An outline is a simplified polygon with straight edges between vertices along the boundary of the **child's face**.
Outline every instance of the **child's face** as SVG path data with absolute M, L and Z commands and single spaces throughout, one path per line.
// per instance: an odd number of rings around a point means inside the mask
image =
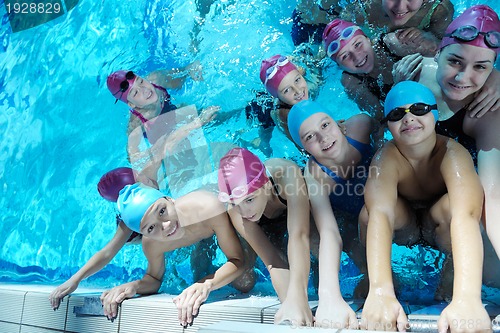
M 403 26 L 405 24 L 416 14 L 423 4 L 423 0 L 382 0 L 383 11 L 387 14 L 391 22 L 397 27 Z
M 368 74 L 374 69 L 375 54 L 370 41 L 365 35 L 359 35 L 352 38 L 339 52 L 335 60 L 341 69 L 354 74 Z
M 340 143 L 344 142 L 344 137 L 337 124 L 330 116 L 325 113 L 316 113 L 305 120 L 302 124 L 299 131 L 301 142 L 306 151 L 317 158 L 325 157 L 332 158 L 336 158 L 341 151 Z
M 449 99 L 455 101 L 460 101 L 480 90 L 491 73 L 495 62 L 495 53 L 493 50 L 470 45 L 458 44 L 453 44 L 445 47 L 441 50 L 437 57 L 438 69 L 437 67 L 436 78 L 444 96 Z
M 267 186 L 265 184 L 264 186 L 250 194 L 236 201 L 234 207 L 240 214 L 243 218 L 252 222 L 258 222 L 261 218 L 267 205 L 267 201 L 266 190 Z
M 141 221 L 141 233 L 146 237 L 161 241 L 170 241 L 177 240 L 183 237 L 185 232 L 184 228 L 180 225 L 175 208 L 174 204 L 171 199 L 161 198 L 154 202 L 146 212 Z
M 158 99 L 158 96 L 154 87 L 150 82 L 140 77 L 138 75 L 132 87 L 129 92 L 127 99 L 131 107 L 143 108 L 148 105 L 156 103 Z
M 430 112 L 421 116 L 417 116 L 410 112 L 407 112 L 401 120 L 397 121 L 388 121 L 388 127 L 394 139 L 398 144 L 411 145 L 420 143 L 434 133 L 435 127 L 435 122 L 434 115 Z M 403 108 L 409 108 L 411 104 L 402 105 Z
M 287 104 L 292 106 L 296 104 L 302 100 L 306 100 L 309 98 L 308 93 L 308 87 L 306 82 L 304 78 L 298 70 L 291 70 L 282 80 L 278 88 L 278 98 L 283 102 Z

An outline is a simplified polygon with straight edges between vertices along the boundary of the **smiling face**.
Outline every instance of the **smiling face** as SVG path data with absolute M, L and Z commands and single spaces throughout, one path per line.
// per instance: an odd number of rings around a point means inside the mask
M 155 104 L 158 100 L 158 96 L 154 87 L 150 82 L 141 77 L 137 76 L 135 81 L 128 94 L 127 101 L 128 99 L 128 105 L 133 108 L 143 108 L 149 105 Z
M 423 4 L 423 0 L 382 0 L 383 11 L 387 14 L 391 22 L 397 27 L 403 26 L 405 24 L 417 13 Z
M 151 205 L 142 218 L 140 226 L 141 232 L 144 236 L 155 240 L 164 241 L 170 241 L 177 240 L 183 237 L 185 232 L 184 228 L 180 225 L 173 201 L 168 198 L 160 198 Z
M 267 205 L 268 199 L 267 193 L 266 189 L 268 188 L 267 184 L 248 195 L 234 201 L 233 207 L 238 210 L 238 211 L 243 218 L 252 222 L 258 222 L 261 218 Z
M 306 82 L 304 78 L 298 70 L 292 70 L 283 78 L 278 87 L 278 97 L 282 102 L 292 106 L 301 101 L 309 98 L 308 93 L 308 87 Z
M 400 121 L 388 121 L 388 127 L 396 142 L 408 145 L 418 144 L 428 138 L 434 133 L 435 125 L 435 121 L 433 113 L 431 112 L 421 116 L 417 116 L 408 111 Z M 412 105 L 410 104 L 400 106 L 404 108 L 408 108 Z
M 306 151 L 317 158 L 325 157 L 334 158 L 340 153 L 340 146 L 339 144 L 345 140 L 345 136 L 343 135 L 335 121 L 331 117 L 325 113 L 320 112 L 312 115 L 304 121 L 300 127 L 299 133 L 302 144 Z
M 436 74 L 436 78 L 445 98 L 454 101 L 460 101 L 470 96 L 482 88 L 488 77 L 492 72 L 495 60 L 495 53 L 493 50 L 470 45 L 458 44 L 452 44 L 443 48 L 438 55 L 437 60 L 438 66 Z
M 363 35 L 359 35 L 352 38 L 339 52 L 335 60 L 341 69 L 354 74 L 368 74 L 373 70 L 375 61 L 375 54 L 370 41 L 369 38 Z

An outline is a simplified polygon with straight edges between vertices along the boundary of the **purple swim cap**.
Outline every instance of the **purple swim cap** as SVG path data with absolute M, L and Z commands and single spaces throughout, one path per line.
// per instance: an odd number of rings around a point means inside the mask
M 265 86 L 268 92 L 274 97 L 278 97 L 278 88 L 281 82 L 286 75 L 292 71 L 298 68 L 286 57 L 278 54 L 262 61 L 260 71 L 260 77 L 261 81 Z
M 219 200 L 223 202 L 228 202 L 232 200 L 241 198 L 256 191 L 266 184 L 269 180 L 266 174 L 266 169 L 264 165 L 258 157 L 248 150 L 243 148 L 232 148 L 225 156 L 221 158 L 218 172 Z
M 483 48 L 489 48 L 493 50 L 498 54 L 500 51 L 500 47 L 493 48 L 486 43 L 486 36 L 483 34 L 478 34 L 474 40 L 467 41 L 459 37 L 452 37 L 456 34 L 460 35 L 460 28 L 469 27 L 471 28 L 466 30 L 477 31 L 481 33 L 495 32 L 500 34 L 500 23 L 498 15 L 493 9 L 486 5 L 476 5 L 467 9 L 460 15 L 451 22 L 445 32 L 445 36 L 442 40 L 439 49 L 452 44 L 463 44 L 475 46 Z M 498 36 L 495 37 L 497 44 L 498 42 Z M 466 31 L 461 33 L 466 34 Z
M 120 191 L 127 185 L 133 184 L 136 182 L 132 168 L 124 167 L 119 167 L 108 172 L 103 175 L 100 179 L 97 186 L 99 194 L 105 199 L 109 201 L 116 202 L 118 198 Z
M 125 102 L 123 103 L 128 103 L 128 94 L 136 79 L 136 75 L 131 71 L 120 70 L 114 72 L 108 76 L 107 81 L 107 86 L 109 90 L 116 99 Z
M 339 19 L 335 19 L 327 25 L 324 30 L 322 37 L 325 49 L 329 57 L 334 61 L 336 61 L 336 57 L 338 53 L 350 40 L 356 36 L 361 35 L 365 36 L 364 32 L 357 26 L 351 22 Z

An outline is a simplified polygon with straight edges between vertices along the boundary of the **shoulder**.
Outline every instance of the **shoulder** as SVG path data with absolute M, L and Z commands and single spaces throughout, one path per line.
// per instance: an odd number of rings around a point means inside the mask
M 370 136 L 374 128 L 374 119 L 370 116 L 366 114 L 362 113 L 357 115 L 353 116 L 346 120 L 345 125 L 346 125 L 347 135 L 352 138 L 363 143 L 370 143 Z
M 296 163 L 292 161 L 286 159 L 280 158 L 271 158 L 264 163 L 268 171 L 273 178 L 275 180 L 279 182 L 282 179 L 296 178 L 297 176 L 302 177 L 302 173 L 300 169 Z
M 162 258 L 163 260 L 163 254 L 169 250 L 165 248 L 165 244 L 161 242 L 147 237 L 143 237 L 142 240 L 142 245 L 143 251 L 148 260 L 149 261 L 153 260 L 157 258 Z

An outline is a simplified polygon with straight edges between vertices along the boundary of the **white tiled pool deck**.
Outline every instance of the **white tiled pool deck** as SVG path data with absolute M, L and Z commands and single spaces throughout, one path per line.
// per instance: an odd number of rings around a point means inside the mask
M 279 303 L 277 297 L 240 296 L 236 297 L 221 293 L 214 293 L 202 307 L 192 326 L 182 328 L 177 321 L 177 311 L 172 301 L 173 296 L 164 294 L 136 298 L 124 301 L 119 311 L 117 319 L 112 322 L 94 312 L 99 311 L 99 307 L 93 307 L 92 301 L 97 300 L 102 290 L 85 289 L 81 288 L 65 299 L 57 311 L 53 311 L 47 299 L 54 286 L 9 284 L 0 284 L 0 333 L 27 333 L 72 332 L 92 333 L 96 332 L 131 333 L 145 332 L 150 333 L 160 332 L 241 333 L 265 333 L 306 332 L 343 333 L 360 331 L 314 328 L 271 325 Z M 413 330 L 421 332 L 432 332 L 438 316 L 440 306 L 429 307 L 405 305 Z M 360 303 L 352 302 L 351 307 L 357 312 L 360 308 Z M 310 302 L 310 307 L 315 307 L 318 302 Z

